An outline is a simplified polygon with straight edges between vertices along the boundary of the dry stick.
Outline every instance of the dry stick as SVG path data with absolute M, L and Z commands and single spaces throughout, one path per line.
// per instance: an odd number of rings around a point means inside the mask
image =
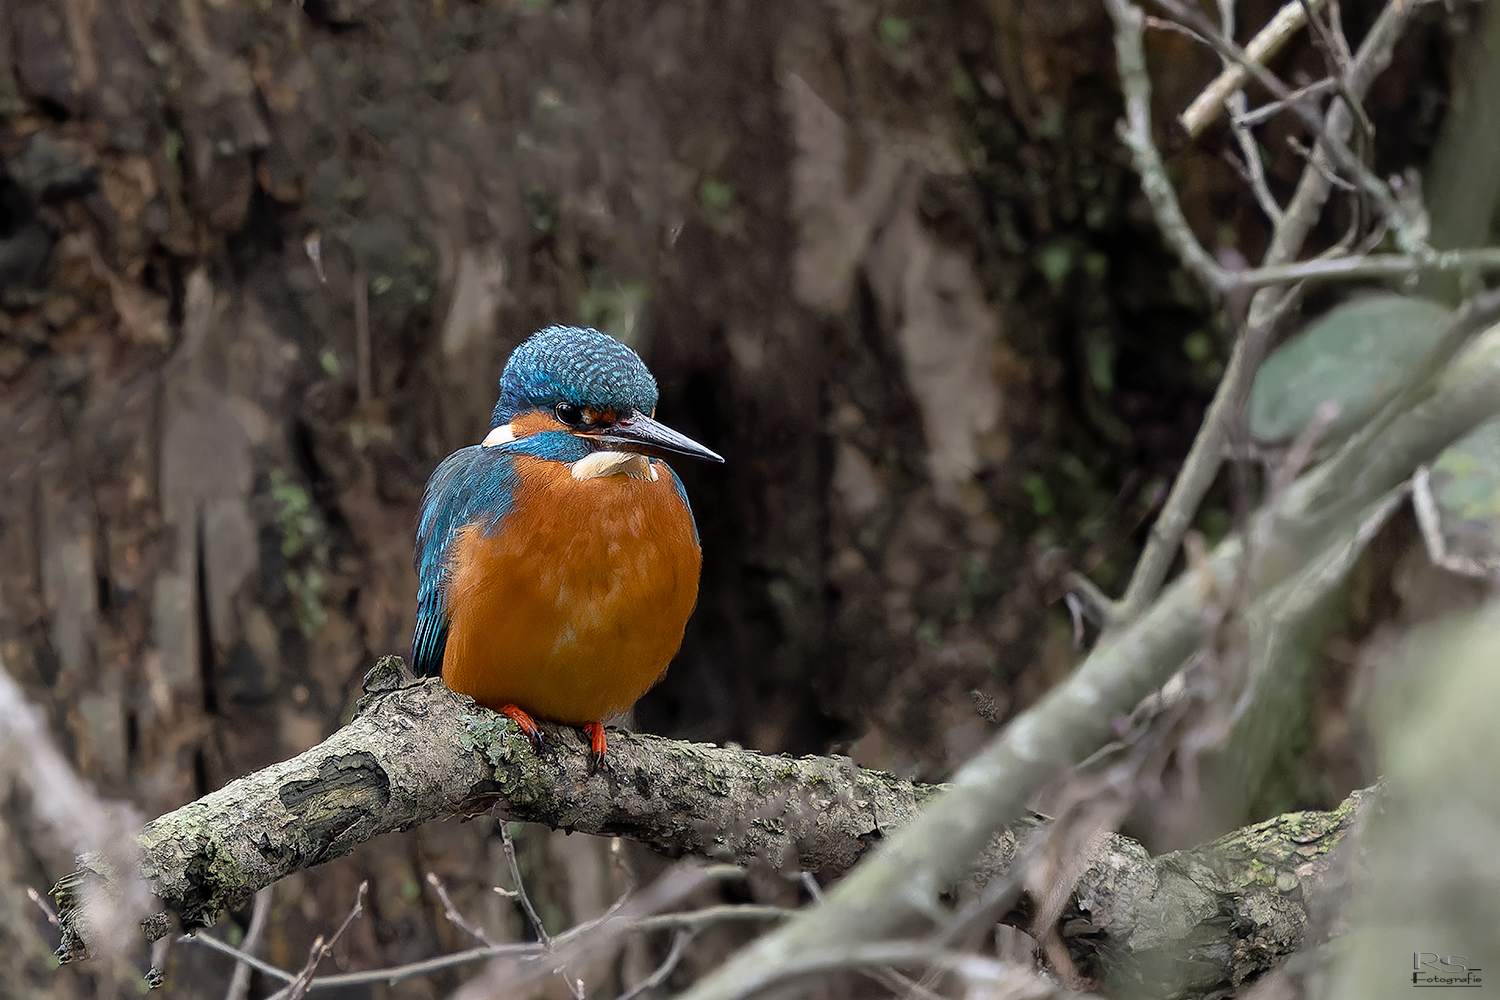
M 1269 189 L 1259 147 L 1249 129 L 1241 124 L 1239 117 L 1245 112 L 1246 100 L 1243 91 L 1236 91 L 1225 103 L 1231 117 L 1232 130 L 1245 161 L 1244 178 L 1249 185 L 1257 202 L 1273 226 L 1279 225 L 1284 212 Z
M 1426 272 L 1500 272 L 1500 248 L 1474 248 L 1438 252 L 1430 257 L 1407 254 L 1369 254 L 1261 267 L 1232 275 L 1232 282 L 1235 287 L 1249 289 L 1262 288 L 1294 282 L 1319 282 L 1349 280 L 1383 280 L 1403 278 Z
M 251 921 L 241 945 L 241 950 L 252 955 L 258 945 L 268 923 L 274 891 L 273 887 L 268 886 L 256 892 L 252 909 Z M 236 965 L 228 988 L 225 995 L 225 1000 L 246 1000 L 250 984 L 251 966 L 241 963 Z
M 322 936 L 318 937 L 310 950 L 307 962 L 295 982 L 272 996 L 269 1000 L 302 1000 L 314 979 L 318 967 L 322 961 L 331 955 L 334 947 L 354 921 L 363 914 L 363 904 L 369 885 L 367 880 L 361 882 L 356 894 L 356 901 L 345 919 L 326 943 Z
M 676 934 L 667 955 L 655 971 L 643 981 L 619 996 L 618 1000 L 631 1000 L 647 991 L 661 986 L 674 971 L 687 945 L 693 937 L 692 933 L 686 930 L 679 930 Z
M 1224 109 L 1224 101 L 1236 91 L 1241 90 L 1251 77 L 1247 68 L 1237 63 L 1231 63 L 1200 94 L 1178 119 L 1192 137 L 1196 137 L 1209 125 L 1213 123 Z M 1275 55 L 1295 33 L 1305 25 L 1307 12 L 1297 0 L 1282 7 L 1277 14 L 1251 41 L 1245 48 L 1247 58 L 1258 64 L 1263 64 Z M 1323 6 L 1324 0 L 1312 0 L 1314 9 Z
M 1358 188 L 1373 201 L 1378 211 L 1396 233 L 1398 246 L 1404 251 L 1430 255 L 1432 248 L 1427 244 L 1426 220 L 1418 214 L 1411 214 L 1393 192 L 1346 144 L 1347 135 L 1337 136 L 1327 132 L 1325 120 L 1301 103 L 1293 102 L 1287 106 L 1318 139 L 1318 145 L 1338 169 L 1353 177 Z M 1221 34 L 1197 9 L 1177 0 L 1153 0 L 1180 19 L 1195 26 L 1214 49 L 1223 57 L 1244 66 L 1251 75 L 1277 98 L 1286 99 L 1293 92 L 1273 74 L 1248 57 L 1244 50 Z M 1342 81 L 1341 93 L 1357 93 L 1350 82 Z M 1409 0 L 1403 0 L 1406 6 L 1415 7 Z
M 1212 294 L 1217 295 L 1227 288 L 1231 277 L 1204 248 L 1193 233 L 1183 213 L 1152 135 L 1151 112 L 1151 87 L 1142 43 L 1143 13 L 1128 0 L 1106 0 L 1106 5 L 1117 22 L 1116 52 L 1126 111 L 1125 119 L 1120 128 L 1120 137 L 1129 150 L 1144 193 L 1164 238 L 1182 262 Z
M 1263 287 L 1252 300 L 1243 334 L 1238 338 L 1201 429 L 1154 525 L 1125 593 L 1113 610 L 1116 621 L 1127 622 L 1139 615 L 1158 593 L 1172 564 L 1183 535 L 1218 472 L 1232 421 L 1237 419 L 1259 363 L 1259 351 L 1288 302 L 1272 287 Z M 1267 268 L 1283 266 L 1293 259 L 1318 220 L 1331 190 L 1327 180 L 1310 164 L 1304 170 L 1295 193 L 1273 235 L 1262 268 L 1252 274 L 1266 274 Z M 1417 8 L 1405 0 L 1389 3 L 1364 40 L 1349 72 L 1348 90 L 1359 98 L 1389 62 L 1391 50 Z M 1121 78 L 1127 89 L 1134 85 L 1127 76 L 1127 52 L 1131 62 L 1142 61 L 1139 11 L 1126 0 L 1108 0 L 1107 6 L 1116 19 L 1117 49 L 1121 50 Z M 1327 139 L 1340 139 L 1352 129 L 1352 114 L 1342 100 L 1335 100 L 1327 113 L 1322 131 Z M 1320 157 L 1326 143 L 1320 140 L 1313 159 Z
M 1291 104 L 1321 97 L 1325 94 L 1339 89 L 1338 82 L 1330 78 L 1325 78 L 1291 92 L 1285 99 L 1279 99 L 1235 115 L 1231 123 L 1233 127 L 1253 128 L 1288 110 Z
M 454 925 L 484 946 L 494 946 L 498 944 L 484 930 L 468 921 L 456 907 L 443 884 L 434 873 L 429 872 L 426 876 L 426 880 L 438 896 L 444 908 L 446 918 Z

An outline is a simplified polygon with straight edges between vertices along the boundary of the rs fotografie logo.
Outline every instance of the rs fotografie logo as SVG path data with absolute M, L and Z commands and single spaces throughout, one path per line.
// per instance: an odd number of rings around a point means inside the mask
M 1469 959 L 1462 955 L 1449 955 L 1445 956 L 1430 952 L 1416 952 L 1414 956 L 1413 986 L 1420 987 L 1476 988 L 1482 986 L 1481 969 L 1468 965 Z

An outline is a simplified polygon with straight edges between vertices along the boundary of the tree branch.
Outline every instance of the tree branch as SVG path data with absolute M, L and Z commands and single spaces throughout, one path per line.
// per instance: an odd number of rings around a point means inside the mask
M 221 910 L 239 905 L 257 890 L 295 872 L 341 856 L 378 834 L 401 830 L 436 819 L 480 814 L 495 806 L 508 818 L 599 835 L 623 835 L 673 853 L 691 853 L 742 862 L 760 856 L 779 866 L 790 857 L 806 869 L 836 874 L 848 869 L 890 827 L 904 826 L 939 788 L 856 767 L 846 758 L 777 756 L 617 731 L 610 734 L 609 772 L 593 773 L 584 741 L 570 728 L 544 727 L 550 748 L 539 758 L 514 724 L 433 680 L 402 686 L 400 657 L 385 657 L 367 679 L 369 693 L 354 721 L 296 758 L 242 778 L 146 825 L 139 837 L 141 876 L 188 931 L 215 923 Z M 82 895 L 73 879 L 60 883 L 65 959 L 81 957 L 83 944 L 74 921 Z M 160 919 L 147 928 L 153 938 L 167 931 Z
M 619 732 L 611 734 L 610 773 L 591 773 L 586 743 L 568 729 L 547 729 L 551 747 L 539 759 L 513 724 L 434 680 L 404 685 L 399 657 L 386 657 L 366 679 L 368 694 L 355 720 L 301 756 L 245 777 L 148 824 L 138 836 L 141 877 L 188 930 L 204 927 L 266 885 L 293 872 L 346 854 L 364 840 L 433 819 L 475 814 L 496 805 L 505 817 L 597 834 L 627 836 L 664 849 L 744 862 L 760 858 L 835 875 L 847 869 L 885 835 L 910 824 L 923 805 L 946 787 L 905 781 L 831 757 L 785 757 Z M 1151 858 L 1139 844 L 1114 834 L 1101 839 L 1064 915 L 1066 941 L 1077 963 L 1109 981 L 1138 978 L 1192 941 L 1188 996 L 1260 972 L 1299 945 L 1304 911 L 1329 863 L 1329 851 L 1349 830 L 1363 797 L 1358 793 L 1333 813 L 1294 814 L 1249 828 L 1198 849 Z M 1045 825 L 1032 815 L 995 837 L 957 892 L 971 898 L 1013 867 L 1024 843 Z M 88 855 L 59 898 L 65 959 L 83 958 L 83 885 L 113 886 Z M 945 965 L 951 944 L 937 937 L 898 946 L 905 966 Z M 398 970 L 403 977 L 532 945 L 496 945 Z M 798 958 L 768 974 L 778 978 L 828 971 L 825 963 Z M 1258 924 L 1255 953 L 1222 946 L 1248 922 Z M 149 936 L 167 933 L 170 922 L 163 913 L 143 925 Z M 318 989 L 373 971 L 311 982 Z M 643 918 L 682 926 L 685 915 Z

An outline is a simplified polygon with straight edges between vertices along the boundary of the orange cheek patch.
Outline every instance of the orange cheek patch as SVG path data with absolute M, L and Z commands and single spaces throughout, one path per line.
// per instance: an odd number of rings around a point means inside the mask
M 551 431 L 567 431 L 571 429 L 553 416 L 550 412 L 538 411 L 530 411 L 516 416 L 509 422 L 516 439 L 534 434 Z

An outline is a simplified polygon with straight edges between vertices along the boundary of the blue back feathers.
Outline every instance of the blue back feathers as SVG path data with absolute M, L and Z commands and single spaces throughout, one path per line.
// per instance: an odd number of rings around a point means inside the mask
M 568 432 L 541 432 L 492 448 L 473 446 L 456 451 L 440 464 L 425 488 L 418 525 L 415 561 L 419 580 L 417 621 L 413 644 L 413 667 L 418 676 L 441 675 L 449 618 L 444 591 L 448 553 L 459 531 L 474 524 L 487 533 L 495 531 L 512 506 L 519 479 L 512 458 L 520 453 L 569 464 L 589 454 L 593 447 Z M 534 409 L 548 410 L 563 401 L 626 413 L 635 408 L 649 415 L 658 402 L 656 380 L 633 350 L 597 330 L 553 326 L 536 333 L 514 351 L 501 374 L 499 399 L 493 413 L 492 427 L 508 423 L 515 415 Z M 680 481 L 674 476 L 675 487 L 685 506 L 689 503 Z
M 636 352 L 611 337 L 594 329 L 554 326 L 537 332 L 514 351 L 501 374 L 499 399 L 493 413 L 492 426 L 500 426 L 519 413 L 533 408 L 548 409 L 562 401 L 625 413 L 635 408 L 649 415 L 658 402 L 657 383 Z

